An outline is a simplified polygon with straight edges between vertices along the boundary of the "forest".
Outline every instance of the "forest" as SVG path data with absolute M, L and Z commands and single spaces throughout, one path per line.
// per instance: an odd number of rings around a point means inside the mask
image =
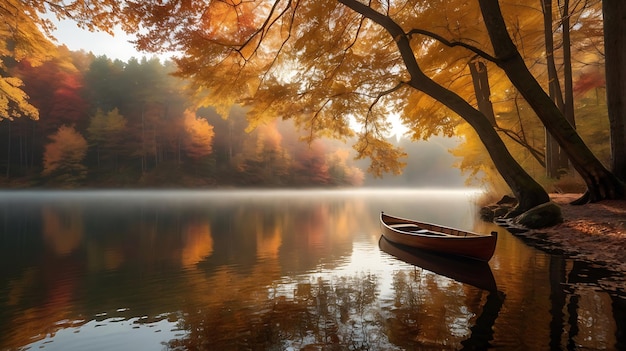
M 342 143 L 318 140 L 309 144 L 298 140 L 302 136 L 289 121 L 274 120 L 249 131 L 243 108 L 234 107 L 227 116 L 220 116 L 211 108 L 192 108 L 192 101 L 186 93 L 184 80 L 171 75 L 174 69 L 171 62 L 162 63 L 156 58 L 131 59 L 125 62 L 83 52 L 71 52 L 62 45 L 54 58 L 34 68 L 27 58 L 10 66 L 10 74 L 21 79 L 30 102 L 38 111 L 38 118 L 8 118 L 0 121 L 0 168 L 9 187 L 98 187 L 237 186 L 349 186 L 363 184 L 364 172 L 353 163 L 351 149 Z
M 461 160 L 456 165 L 473 180 L 476 176 L 498 192 L 512 192 L 519 202 L 518 214 L 549 200 L 546 191 L 560 190 L 567 182 L 578 182 L 586 193 L 577 203 L 624 197 L 624 114 L 621 109 L 624 89 L 618 85 L 623 71 L 619 14 L 625 11 L 619 2 L 524 0 L 503 3 L 493 0 L 480 0 L 473 3 L 440 1 L 363 2 L 348 0 L 311 2 L 280 1 L 136 2 L 103 1 L 89 8 L 78 2 L 15 2 L 14 9 L 4 8 L 3 16 L 25 21 L 19 30 L 6 22 L 2 83 L 9 85 L 5 115 L 13 122 L 0 126 L 7 137 L 2 150 L 6 177 L 41 185 L 110 185 L 186 183 L 195 185 L 234 184 L 249 185 L 360 184 L 364 177 L 352 159 L 369 159 L 368 173 L 378 176 L 401 173 L 407 164 L 407 151 L 389 139 L 390 115 L 399 116 L 413 141 L 426 140 L 434 136 L 457 137 L 462 141 L 451 153 Z M 74 20 L 85 29 L 109 31 L 115 24 L 136 37 L 135 46 L 146 52 L 177 52 L 172 63 L 162 64 L 153 60 L 118 62 L 71 53 L 54 56 L 46 36 L 54 25 L 40 15 L 47 13 Z M 37 86 L 49 88 L 62 85 L 43 98 Z M 51 77 L 47 70 L 62 72 L 63 77 Z M 346 143 L 319 143 L 328 138 Z M 308 143 L 291 143 L 298 138 Z

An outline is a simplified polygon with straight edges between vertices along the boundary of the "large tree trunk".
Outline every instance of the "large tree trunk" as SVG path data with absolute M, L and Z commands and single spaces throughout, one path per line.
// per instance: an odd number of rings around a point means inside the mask
M 485 146 L 496 168 L 518 200 L 518 207 L 508 216 L 513 216 L 524 212 L 538 205 L 550 201 L 549 197 L 544 188 L 530 176 L 512 156 L 489 120 L 484 114 L 474 108 L 458 95 L 433 81 L 424 75 L 412 80 L 412 86 L 444 104 L 459 115 L 472 126 Z
M 518 208 L 508 215 L 512 216 L 524 212 L 538 205 L 549 201 L 549 197 L 545 190 L 528 174 L 512 156 L 486 116 L 472 106 L 458 95 L 435 82 L 423 73 L 416 60 L 408 38 L 400 26 L 390 18 L 372 9 L 366 5 L 356 0 L 338 0 L 340 2 L 385 28 L 395 41 L 411 78 L 409 85 L 421 91 L 442 103 L 460 116 L 472 126 L 485 146 L 496 168 L 513 192 L 518 201 Z
M 481 10 L 497 60 L 497 65 L 503 69 L 511 81 L 536 113 L 546 128 L 567 154 L 573 166 L 585 181 L 588 190 L 584 197 L 574 203 L 593 202 L 608 199 L 624 198 L 624 186 L 615 175 L 608 171 L 594 155 L 577 133 L 573 127 L 531 74 L 508 32 L 497 0 L 479 0 Z
M 626 3 L 622 0 L 603 0 L 605 56 L 606 83 L 608 112 L 610 124 L 612 160 L 611 168 L 614 174 L 622 180 L 626 182 L 626 65 Z

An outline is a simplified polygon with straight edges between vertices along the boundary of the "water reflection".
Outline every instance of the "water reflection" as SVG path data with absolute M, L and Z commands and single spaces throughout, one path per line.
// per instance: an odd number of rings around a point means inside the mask
M 41 348 L 46 350 L 123 349 L 342 349 L 480 349 L 485 347 L 535 349 L 563 348 L 578 349 L 624 349 L 624 298 L 601 291 L 597 284 L 597 268 L 538 252 L 502 231 L 494 257 L 487 266 L 448 270 L 426 265 L 434 263 L 423 255 L 406 255 L 379 244 L 378 215 L 382 209 L 407 217 L 483 232 L 499 229 L 474 220 L 473 193 L 402 191 L 360 192 L 267 191 L 177 192 L 4 192 L 0 198 L 0 349 Z
M 403 261 L 435 273 L 438 275 L 447 277 L 462 283 L 468 284 L 487 291 L 492 292 L 497 291 L 496 282 L 488 263 L 481 261 L 441 255 L 418 249 L 395 244 L 389 241 L 384 236 L 380 236 L 379 245 L 381 250 Z
M 403 261 L 422 269 L 418 274 L 416 270 L 412 278 L 421 280 L 424 270 L 434 273 L 440 277 L 447 277 L 461 283 L 470 285 L 487 292 L 482 311 L 470 329 L 470 337 L 462 341 L 462 349 L 473 350 L 488 349 L 493 338 L 493 327 L 504 300 L 504 293 L 497 290 L 497 286 L 489 265 L 485 262 L 439 255 L 416 249 L 393 244 L 381 236 L 379 243 L 381 250 Z M 405 312 L 401 315 L 410 316 L 408 320 L 412 323 L 421 320 L 423 321 L 413 328 L 405 322 L 397 329 L 414 334 L 413 339 L 419 342 L 403 345 L 409 348 L 421 348 L 429 344 L 436 345 L 446 344 L 446 331 L 452 334 L 459 329 L 458 321 L 465 325 L 474 314 L 467 315 L 464 319 L 457 317 L 451 324 L 440 321 L 445 325 L 451 325 L 447 328 L 435 328 L 436 333 L 443 331 L 445 335 L 426 335 L 430 331 L 422 326 L 426 320 L 428 324 L 439 315 L 446 315 L 447 310 L 441 311 L 435 315 L 421 316 L 419 312 L 424 309 L 419 305 L 420 299 L 414 296 L 414 290 L 404 273 L 399 272 L 394 275 L 394 287 L 396 291 L 394 305 L 398 307 L 398 311 L 402 310 L 401 306 L 405 306 Z M 473 306 L 477 301 L 482 301 L 482 295 L 476 292 L 469 292 L 470 300 Z M 461 327 L 459 335 L 467 335 L 467 331 Z M 428 296 L 435 295 L 433 290 L 428 290 Z M 404 294 L 406 301 L 401 301 Z M 430 341 L 425 343 L 424 339 Z

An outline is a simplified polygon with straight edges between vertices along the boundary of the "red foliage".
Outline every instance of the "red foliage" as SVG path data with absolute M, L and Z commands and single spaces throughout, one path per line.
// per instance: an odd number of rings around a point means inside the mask
M 604 75 L 598 71 L 592 71 L 590 72 L 586 72 L 581 74 L 578 79 L 575 83 L 573 88 L 575 95 L 581 95 L 595 88 L 604 87 L 606 83 Z

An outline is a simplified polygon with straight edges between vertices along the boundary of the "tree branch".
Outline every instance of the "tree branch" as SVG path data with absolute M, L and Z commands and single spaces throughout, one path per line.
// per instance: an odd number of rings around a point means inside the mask
M 496 131 L 501 132 L 507 136 L 513 141 L 520 145 L 529 151 L 529 152 L 538 162 L 542 167 L 546 167 L 545 162 L 545 154 L 539 150 L 530 145 L 523 137 L 520 137 L 518 133 L 512 130 L 499 127 L 496 126 Z
M 401 81 L 395 86 L 391 88 L 384 91 L 381 91 L 370 105 L 368 111 L 370 111 L 371 112 L 373 108 L 378 102 L 381 98 L 398 90 L 407 84 L 406 82 Z
M 414 28 L 407 33 L 407 35 L 410 39 L 413 35 L 418 34 L 426 36 L 436 40 L 449 47 L 455 47 L 459 46 L 467 49 L 471 51 L 477 55 L 487 60 L 495 63 L 498 59 L 482 50 L 475 47 L 466 43 L 455 41 L 450 41 L 443 37 L 435 33 L 426 30 Z

